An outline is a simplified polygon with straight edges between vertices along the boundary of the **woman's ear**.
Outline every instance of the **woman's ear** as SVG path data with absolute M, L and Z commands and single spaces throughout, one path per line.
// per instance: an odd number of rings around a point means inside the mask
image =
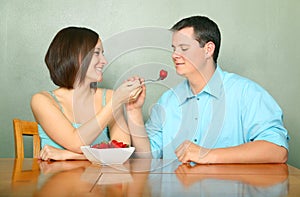
M 205 49 L 205 56 L 206 58 L 213 57 L 214 52 L 215 48 L 215 44 L 212 42 L 210 41 L 206 43 L 204 47 Z

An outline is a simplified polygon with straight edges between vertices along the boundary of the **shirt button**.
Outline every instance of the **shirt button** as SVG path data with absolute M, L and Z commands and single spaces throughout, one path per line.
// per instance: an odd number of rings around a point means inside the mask
M 200 100 L 198 97 L 197 100 Z
M 194 139 L 194 142 L 197 142 L 197 139 Z
M 196 120 L 198 120 L 197 116 L 195 119 Z

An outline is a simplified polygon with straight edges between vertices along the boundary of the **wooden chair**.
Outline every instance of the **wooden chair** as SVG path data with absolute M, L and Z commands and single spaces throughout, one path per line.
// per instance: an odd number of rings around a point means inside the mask
M 13 119 L 14 134 L 15 140 L 15 157 L 18 158 L 24 158 L 24 150 L 23 135 L 26 135 L 33 136 L 33 156 L 34 158 L 38 158 L 40 151 L 40 140 L 38 132 L 38 127 L 36 122 L 28 121 L 17 119 Z

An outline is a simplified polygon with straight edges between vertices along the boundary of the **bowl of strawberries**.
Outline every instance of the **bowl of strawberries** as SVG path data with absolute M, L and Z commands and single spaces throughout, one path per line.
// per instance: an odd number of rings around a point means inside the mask
M 131 147 L 127 144 L 116 140 L 112 140 L 108 142 L 101 142 L 101 143 L 89 146 L 81 146 L 81 149 L 86 158 L 93 163 L 101 164 L 103 165 L 118 164 L 122 164 L 127 161 L 134 151 L 136 149 L 133 147 Z

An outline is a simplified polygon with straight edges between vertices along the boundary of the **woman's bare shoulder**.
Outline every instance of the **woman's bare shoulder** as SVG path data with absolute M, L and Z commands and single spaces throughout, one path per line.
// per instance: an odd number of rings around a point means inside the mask
M 51 94 L 50 96 L 49 92 L 45 91 L 41 91 L 41 92 L 36 93 L 32 96 L 31 100 L 34 101 L 39 100 L 50 99 L 51 98 Z
M 51 104 L 55 103 L 52 97 L 49 93 L 50 92 L 44 91 L 40 91 L 42 92 L 39 92 L 33 95 L 31 99 L 31 106 L 34 106 L 45 105 L 46 103 Z

